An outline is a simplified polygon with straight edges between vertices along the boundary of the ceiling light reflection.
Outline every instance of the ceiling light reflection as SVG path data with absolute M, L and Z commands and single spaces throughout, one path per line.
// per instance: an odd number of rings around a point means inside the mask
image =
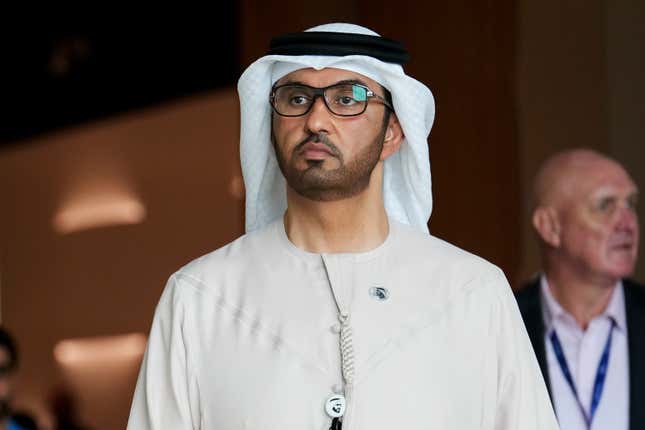
M 61 234 L 66 234 L 96 228 L 120 225 L 128 225 L 141 223 L 145 219 L 146 213 L 144 205 L 136 198 L 126 195 L 106 195 L 97 197 L 90 196 L 73 200 L 61 208 L 55 216 L 53 220 L 54 229 Z
M 134 333 L 132 334 L 89 338 L 69 339 L 58 342 L 54 349 L 54 357 L 59 364 L 66 366 L 91 365 L 100 362 L 113 362 L 126 359 L 138 359 L 144 352 L 146 344 L 146 336 L 140 333 Z

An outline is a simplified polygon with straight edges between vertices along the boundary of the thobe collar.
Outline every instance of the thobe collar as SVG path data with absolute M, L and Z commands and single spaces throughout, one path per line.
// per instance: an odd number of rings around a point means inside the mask
M 540 284 L 542 307 L 542 314 L 545 327 L 545 334 L 549 335 L 553 329 L 555 321 L 560 321 L 568 325 L 573 324 L 578 327 L 574 317 L 559 304 L 551 292 L 545 274 L 540 275 Z M 609 302 L 603 313 L 594 318 L 607 318 L 614 321 L 617 329 L 626 332 L 626 319 L 624 294 L 622 282 L 618 281 L 613 291 Z

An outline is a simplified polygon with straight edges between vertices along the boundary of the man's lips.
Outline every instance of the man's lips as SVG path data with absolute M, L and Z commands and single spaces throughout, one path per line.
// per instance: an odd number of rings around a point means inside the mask
M 334 152 L 326 145 L 322 143 L 309 141 L 302 145 L 298 152 L 301 155 L 307 159 L 312 160 L 321 160 L 330 156 L 335 156 Z
M 634 243 L 619 243 L 621 244 L 616 244 L 612 245 L 611 249 L 621 251 L 630 250 L 634 247 Z
M 616 240 L 612 242 L 610 242 L 610 247 L 612 250 L 623 251 L 631 250 L 632 248 L 636 246 L 636 241 L 631 238 L 624 238 Z

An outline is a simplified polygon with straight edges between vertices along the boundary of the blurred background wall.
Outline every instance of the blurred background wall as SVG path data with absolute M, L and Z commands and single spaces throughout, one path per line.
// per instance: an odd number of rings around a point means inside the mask
M 518 179 L 522 185 L 521 236 L 522 263 L 516 279 L 523 279 L 532 274 L 538 266 L 538 251 L 529 223 L 528 195 L 532 178 L 541 161 L 558 150 L 581 146 L 593 148 L 614 157 L 625 166 L 641 190 L 645 187 L 645 172 L 642 167 L 645 157 L 645 82 L 642 78 L 645 68 L 645 3 L 633 0 L 608 1 L 596 0 L 534 1 L 520 0 L 518 4 L 517 26 L 518 33 L 516 88 L 517 121 L 520 175 Z M 635 278 L 645 280 L 645 264 L 641 258 L 638 263 Z M 641 225 L 645 225 L 644 213 L 641 209 L 639 217 Z
M 234 84 L 241 70 L 264 52 L 272 35 L 335 20 L 354 21 L 403 42 L 413 56 L 406 70 L 434 90 L 437 106 L 435 125 L 429 139 L 435 208 L 429 225 L 432 233 L 486 258 L 503 268 L 515 287 L 540 268 L 528 218 L 530 183 L 540 161 L 557 150 L 585 145 L 606 152 L 626 165 L 642 189 L 645 185 L 645 172 L 638 167 L 644 158 L 645 66 L 645 4 L 636 1 L 522 0 L 437 2 L 333 0 L 318 4 L 288 0 L 269 3 L 247 0 L 222 4 L 218 15 L 192 10 L 174 11 L 152 20 L 138 20 L 116 12 L 107 26 L 57 21 L 42 27 L 32 24 L 11 44 L 14 75 L 3 79 L 12 113 L 1 120 L 0 175 L 0 291 L 2 322 L 16 335 L 22 354 L 16 405 L 36 415 L 44 428 L 53 428 L 55 408 L 74 404 L 79 419 L 92 429 L 124 429 L 138 366 L 156 302 L 169 275 L 189 261 L 243 234 L 243 195 L 238 158 L 239 114 Z M 640 262 L 636 278 L 645 279 L 645 266 Z

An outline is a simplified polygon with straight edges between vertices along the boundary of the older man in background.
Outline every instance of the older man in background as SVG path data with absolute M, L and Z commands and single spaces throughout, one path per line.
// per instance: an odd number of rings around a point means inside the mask
M 633 430 L 645 428 L 645 409 L 637 406 L 645 395 L 645 287 L 625 278 L 633 273 L 638 251 L 639 229 L 635 208 L 638 189 L 622 165 L 611 159 L 591 150 L 577 149 L 560 153 L 547 160 L 538 172 L 535 182 L 532 223 L 540 241 L 543 266 L 542 274 L 517 294 L 519 305 L 553 402 L 562 430 L 594 429 Z

